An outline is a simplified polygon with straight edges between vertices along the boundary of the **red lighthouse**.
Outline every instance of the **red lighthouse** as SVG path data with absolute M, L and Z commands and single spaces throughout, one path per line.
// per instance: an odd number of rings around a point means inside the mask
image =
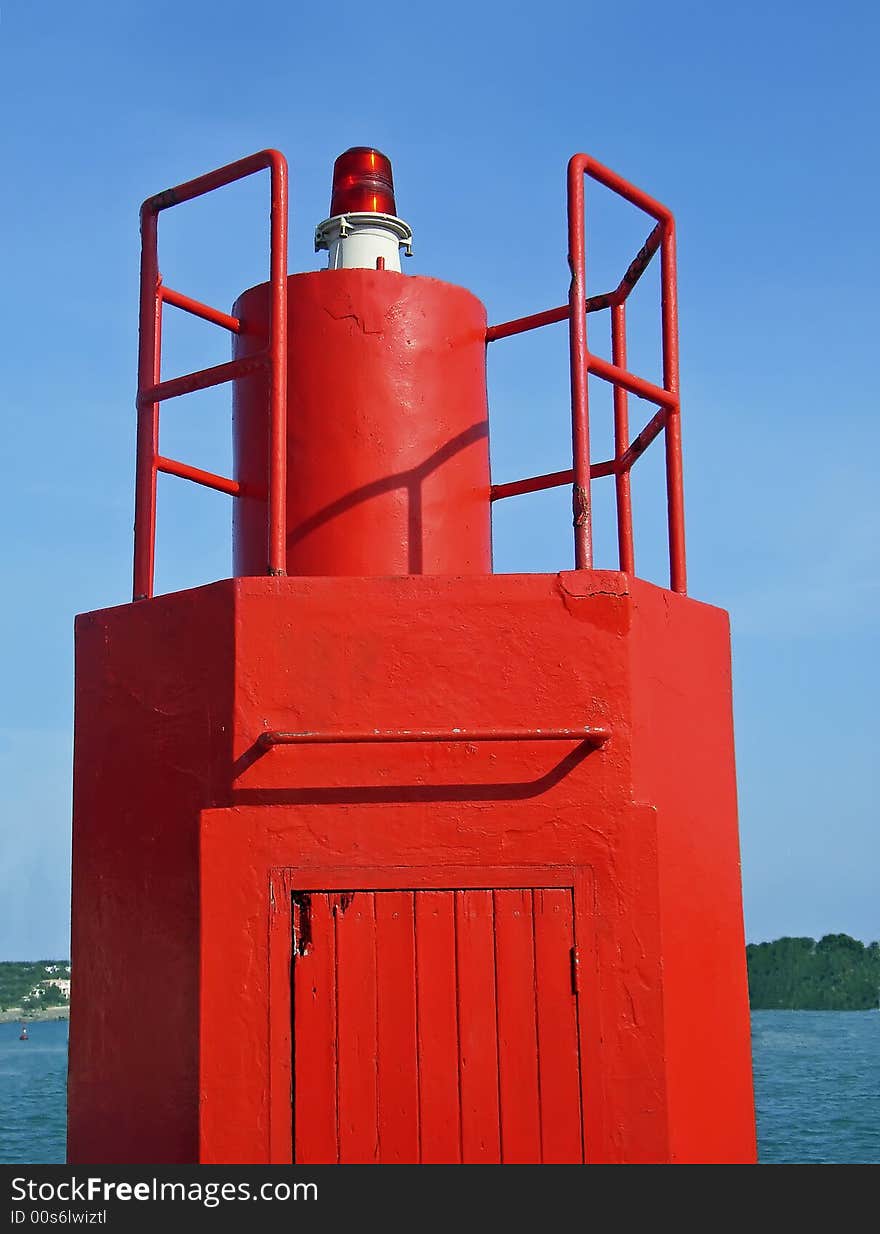
M 568 174 L 569 301 L 527 318 L 488 327 L 483 305 L 466 289 L 400 271 L 413 234 L 397 213 L 390 162 L 375 150 L 358 147 L 337 159 L 330 215 L 315 233 L 329 268 L 286 275 L 286 161 L 269 150 L 148 199 L 143 207 L 134 602 L 78 618 L 74 826 L 73 991 L 70 1044 L 69 1153 L 71 1162 L 750 1162 L 755 1146 L 736 810 L 727 615 L 686 596 L 673 217 L 666 208 L 583 154 L 572 157 Z M 569 323 L 573 443 L 571 469 L 494 486 L 489 475 L 486 344 L 558 321 Z M 271 185 L 271 274 L 225 314 L 164 286 L 157 265 L 159 212 L 265 169 Z M 233 495 L 234 578 L 170 595 L 152 595 L 157 472 L 179 476 Z M 491 574 L 490 504 L 558 484 L 573 489 L 575 568 L 541 576 Z M 232 382 L 236 476 L 223 478 L 159 454 L 158 423 L 162 401 L 224 382 Z M 588 177 L 627 199 L 650 218 L 648 239 L 614 290 L 587 296 L 583 190 Z M 635 577 L 630 469 L 655 438 L 665 443 L 670 557 L 669 590 Z M 163 381 L 159 345 L 165 304 L 199 315 L 233 334 L 232 362 Z M 661 262 L 663 386 L 626 370 L 626 299 L 653 258 Z M 616 489 L 620 570 L 593 569 L 590 491 L 602 477 Z M 614 457 L 590 458 L 588 374 L 614 386 Z M 609 313 L 613 363 L 591 353 L 586 336 Z M 629 433 L 630 395 L 651 406 L 645 428 Z

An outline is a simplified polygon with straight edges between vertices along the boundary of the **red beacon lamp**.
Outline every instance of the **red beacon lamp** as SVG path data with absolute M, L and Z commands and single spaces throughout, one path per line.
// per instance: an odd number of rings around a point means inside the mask
M 318 225 L 315 236 L 315 251 L 329 250 L 329 268 L 380 268 L 400 272 L 400 248 L 408 257 L 412 255 L 412 231 L 406 223 L 397 217 L 391 163 L 385 155 L 370 147 L 353 147 L 339 156 L 334 166 L 330 217 Z
M 77 618 L 71 1005 L 68 1150 L 71 1163 L 751 1162 L 756 1152 L 736 806 L 727 615 L 686 595 L 674 222 L 665 206 L 583 153 L 569 160 L 567 187 L 568 299 L 532 315 L 488 326 L 484 306 L 469 290 L 399 270 L 413 233 L 397 215 L 390 161 L 371 147 L 353 147 L 335 162 L 330 216 L 315 232 L 328 268 L 287 275 L 287 162 L 269 149 L 151 197 L 143 204 L 133 602 Z M 260 171 L 270 176 L 270 277 L 222 312 L 163 284 L 157 264 L 161 212 Z M 572 434 L 554 473 L 499 481 L 490 476 L 486 346 L 555 323 L 569 332 Z M 173 594 L 154 594 L 158 475 L 193 481 L 232 499 L 233 577 Z M 572 490 L 573 560 L 546 574 L 492 574 L 491 505 L 558 485 Z M 235 474 L 224 477 L 159 452 L 159 413 L 163 402 L 231 382 Z M 584 205 L 587 180 L 621 196 L 649 217 L 647 240 L 614 288 L 587 294 Z M 654 441 L 666 451 L 669 587 L 638 578 L 630 493 L 633 466 Z M 232 335 L 232 361 L 189 374 L 161 375 L 162 316 L 169 307 L 201 317 Z M 662 384 L 628 371 L 625 304 L 653 259 L 661 265 Z M 618 561 L 601 569 L 593 560 L 591 488 L 602 481 L 616 490 Z M 590 375 L 613 386 L 614 456 L 595 459 L 590 448 Z M 587 337 L 606 322 L 612 362 L 589 350 Z M 650 409 L 632 433 L 631 402 Z

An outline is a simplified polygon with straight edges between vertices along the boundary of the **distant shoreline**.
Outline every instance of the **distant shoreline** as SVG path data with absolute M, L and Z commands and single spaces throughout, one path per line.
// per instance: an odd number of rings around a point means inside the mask
M 25 1023 L 65 1020 L 69 1019 L 69 1005 L 64 1005 L 42 1008 L 38 1010 L 27 1010 L 21 1007 L 8 1009 L 0 1011 L 0 1023 L 18 1022 Z
M 783 936 L 777 940 L 745 946 L 750 1010 L 855 1011 L 880 1009 L 880 941 L 867 944 L 841 932 L 819 938 Z M 51 1002 L 70 998 L 71 961 L 63 960 L 0 961 L 0 1009 L 0 1023 L 69 1020 L 69 1002 Z

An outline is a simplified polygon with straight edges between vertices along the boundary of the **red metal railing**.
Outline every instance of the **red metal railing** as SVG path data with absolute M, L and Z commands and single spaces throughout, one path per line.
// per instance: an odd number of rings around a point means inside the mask
M 159 403 L 184 394 L 222 384 L 268 365 L 270 372 L 269 456 L 268 477 L 268 574 L 285 574 L 286 530 L 286 408 L 287 165 L 284 155 L 270 148 L 148 198 L 141 207 L 141 261 L 137 413 L 138 417 L 134 540 L 133 599 L 151 598 L 154 587 L 157 474 L 161 471 L 237 497 L 244 494 L 238 482 L 165 457 L 159 453 Z M 159 212 L 266 169 L 270 172 L 270 338 L 265 352 L 165 381 L 160 376 L 163 304 L 169 304 L 237 334 L 242 328 L 238 319 L 162 285 L 158 262 L 158 218 Z
M 269 452 L 267 569 L 270 574 L 285 574 L 286 514 L 286 390 L 287 162 L 278 151 L 266 150 L 153 196 L 141 206 L 142 237 L 133 599 L 150 598 L 154 584 L 157 473 L 174 475 L 236 497 L 244 495 L 242 486 L 236 481 L 163 456 L 158 448 L 160 402 L 233 380 L 267 365 L 270 369 L 270 411 Z M 486 338 L 491 342 L 564 320 L 569 322 L 573 464 L 572 468 L 491 487 L 492 501 L 567 484 L 572 485 L 576 569 L 592 568 L 591 479 L 612 475 L 615 479 L 619 562 L 621 571 L 634 572 L 634 557 L 630 473 L 635 462 L 659 434 L 665 431 L 670 580 L 673 591 L 686 592 L 678 357 L 677 299 L 674 219 L 665 207 L 585 154 L 575 154 L 568 165 L 568 234 L 571 280 L 568 304 L 488 328 Z M 162 305 L 169 304 L 237 334 L 242 326 L 237 319 L 163 285 L 158 266 L 158 212 L 268 168 L 271 179 L 270 262 L 271 307 L 269 344 L 265 352 L 162 382 L 160 377 Z M 656 224 L 614 291 L 587 298 L 584 187 L 588 175 L 656 219 Z M 663 384 L 662 388 L 626 371 L 626 300 L 659 249 L 661 262 Z M 590 372 L 613 384 L 614 458 L 599 463 L 590 462 L 588 376 Z M 612 363 L 590 354 L 587 344 L 587 314 L 608 308 L 611 316 Z M 658 410 L 633 441 L 629 440 L 628 393 L 656 404 Z
M 665 432 L 670 581 L 671 590 L 686 593 L 686 581 L 678 360 L 677 296 L 674 218 L 667 208 L 585 154 L 575 154 L 568 164 L 567 196 L 569 261 L 572 276 L 568 304 L 488 328 L 487 343 L 567 319 L 569 323 L 573 466 L 569 469 L 491 487 L 491 499 L 496 500 L 568 484 L 572 485 L 576 569 L 590 569 L 593 563 L 590 484 L 593 478 L 615 476 L 619 565 L 622 571 L 633 573 L 634 559 L 630 473 L 635 462 L 661 432 Z M 614 291 L 587 298 L 586 292 L 586 262 L 584 182 L 587 175 L 656 219 L 655 226 Z M 660 254 L 663 380 L 662 389 L 626 371 L 626 300 L 658 250 Z M 592 373 L 613 385 L 614 458 L 598 463 L 590 462 L 588 375 Z M 589 352 L 587 344 L 587 314 L 610 308 L 611 322 L 612 364 Z M 628 393 L 658 405 L 658 410 L 633 441 L 629 440 Z
M 429 743 L 468 743 L 525 741 L 555 741 L 574 740 L 587 743 L 598 748 L 610 739 L 610 730 L 604 726 L 577 725 L 568 727 L 495 729 L 487 728 L 405 729 L 342 731 L 321 730 L 289 731 L 268 730 L 261 733 L 255 745 L 262 751 L 280 745 Z

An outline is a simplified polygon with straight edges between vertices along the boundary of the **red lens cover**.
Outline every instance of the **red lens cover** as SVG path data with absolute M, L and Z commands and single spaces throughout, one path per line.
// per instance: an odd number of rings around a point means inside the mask
M 355 147 L 346 151 L 337 158 L 334 167 L 330 217 L 342 214 L 368 212 L 396 215 L 392 170 L 390 159 L 377 150 L 367 147 Z

